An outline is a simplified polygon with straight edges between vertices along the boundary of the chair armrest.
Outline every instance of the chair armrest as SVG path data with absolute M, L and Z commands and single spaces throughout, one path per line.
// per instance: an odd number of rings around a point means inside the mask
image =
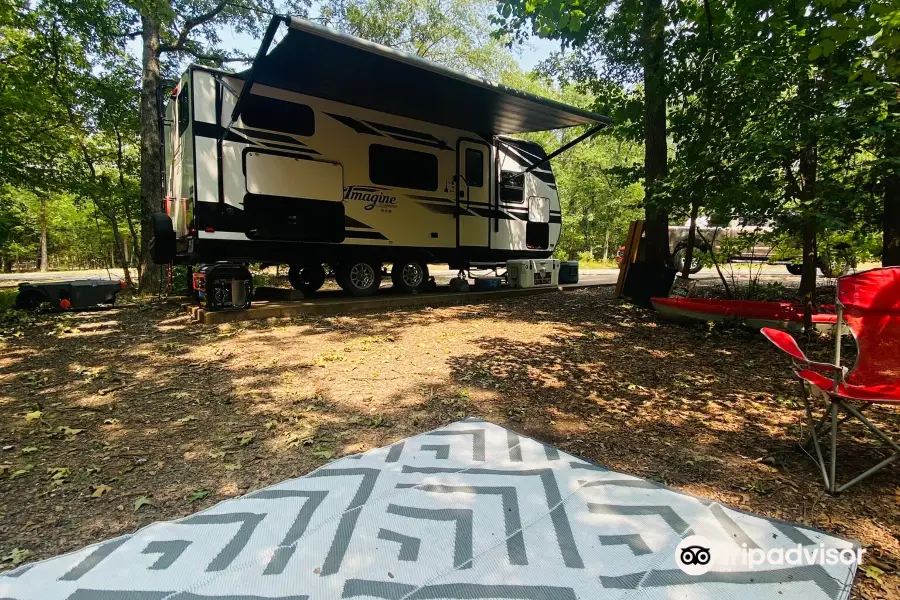
M 791 335 L 784 331 L 771 328 L 762 328 L 760 333 L 778 348 L 796 360 L 806 363 L 810 362 L 795 340 Z
M 782 351 L 789 355 L 797 362 L 802 363 L 802 367 L 806 369 L 828 373 L 843 372 L 843 369 L 832 364 L 812 361 L 808 359 L 795 340 L 791 335 L 783 331 L 771 328 L 764 328 L 760 331 L 766 338 Z

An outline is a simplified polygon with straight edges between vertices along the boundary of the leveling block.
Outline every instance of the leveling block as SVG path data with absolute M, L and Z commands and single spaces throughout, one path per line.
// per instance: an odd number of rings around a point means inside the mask
M 506 288 L 490 291 L 451 292 L 442 287 L 438 292 L 412 295 L 390 293 L 390 287 L 373 296 L 361 298 L 348 297 L 339 292 L 319 292 L 312 298 L 299 301 L 278 301 L 262 302 L 254 299 L 252 306 L 246 310 L 209 311 L 194 304 L 185 305 L 193 320 L 206 324 L 217 324 L 240 321 L 290 317 L 302 315 L 332 315 L 369 312 L 381 310 L 394 310 L 428 306 L 433 307 L 474 304 L 507 298 L 545 294 L 571 290 L 606 286 L 610 284 L 584 283 L 570 285 L 537 287 L 520 289 Z
M 486 421 L 468 419 L 393 444 L 335 461 L 308 474 L 222 503 L 201 512 L 175 521 L 152 524 L 136 532 L 6 573 L 0 580 L 0 598 L 19 600 L 155 600 L 518 599 L 522 600 L 725 599 L 843 600 L 848 597 L 860 550 L 853 543 L 816 530 L 752 515 L 671 489 L 655 482 L 611 471 Z M 808 564 L 787 564 L 785 557 L 793 552 Z M 831 553 L 849 556 L 850 561 L 830 560 Z

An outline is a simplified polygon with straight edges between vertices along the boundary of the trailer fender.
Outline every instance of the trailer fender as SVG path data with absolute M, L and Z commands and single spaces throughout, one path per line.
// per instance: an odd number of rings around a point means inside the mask
M 150 249 L 153 262 L 158 265 L 164 265 L 173 262 L 176 254 L 176 237 L 172 221 L 168 215 L 161 213 L 155 213 L 152 218 L 152 231 L 153 235 L 150 242 Z

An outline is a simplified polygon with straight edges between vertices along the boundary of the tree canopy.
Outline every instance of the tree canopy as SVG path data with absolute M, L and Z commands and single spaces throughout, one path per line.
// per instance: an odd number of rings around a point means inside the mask
M 653 260 L 670 260 L 666 224 L 702 214 L 770 223 L 803 252 L 806 291 L 814 284 L 815 262 L 837 239 L 869 249 L 877 237 L 884 264 L 900 264 L 900 143 L 898 98 L 900 9 L 894 0 L 670 0 L 583 0 L 561 3 L 544 0 L 327 0 L 313 5 L 304 0 L 192 1 L 0 0 L 0 261 L 4 270 L 41 264 L 41 247 L 71 266 L 98 264 L 138 270 L 144 288 L 155 289 L 148 251 L 149 219 L 161 204 L 158 96 L 189 60 L 226 68 L 241 66 L 247 53 L 223 43 L 223 29 L 258 37 L 274 12 L 309 14 L 329 26 L 487 78 L 613 116 L 616 125 L 553 161 L 565 210 L 559 256 L 606 259 L 623 240 L 628 221 L 642 215 L 648 220 Z M 522 72 L 515 59 L 533 36 L 557 41 L 561 48 L 531 73 Z M 552 150 L 583 132 L 579 128 L 531 136 Z M 59 226 L 63 214 L 71 226 Z

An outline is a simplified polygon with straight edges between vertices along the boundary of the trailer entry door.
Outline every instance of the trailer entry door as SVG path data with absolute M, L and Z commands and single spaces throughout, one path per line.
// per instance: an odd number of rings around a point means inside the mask
M 458 162 L 457 169 L 457 237 L 459 246 L 475 247 L 487 247 L 489 243 L 489 235 L 491 210 L 490 147 L 486 143 L 475 140 L 460 140 L 457 145 Z

